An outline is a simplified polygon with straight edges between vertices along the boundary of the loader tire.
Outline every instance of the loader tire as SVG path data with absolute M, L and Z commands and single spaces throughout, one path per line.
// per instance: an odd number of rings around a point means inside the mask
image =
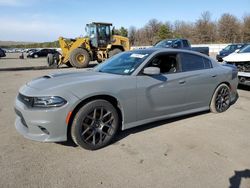
M 49 67 L 51 67 L 54 63 L 54 55 L 52 54 L 48 54 L 47 57 L 47 62 Z
M 122 50 L 118 48 L 116 48 L 114 49 L 110 51 L 109 50 L 108 56 L 109 54 L 109 58 L 121 52 L 122 52 Z
M 80 48 L 77 48 L 73 50 L 72 51 L 70 55 L 70 62 L 74 67 L 79 68 L 84 68 L 88 67 L 88 65 L 90 61 L 90 57 L 88 52 L 84 49 Z

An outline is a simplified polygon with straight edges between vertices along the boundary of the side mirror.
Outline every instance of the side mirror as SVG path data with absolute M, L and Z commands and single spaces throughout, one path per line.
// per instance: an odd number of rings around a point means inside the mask
M 156 67 L 146 67 L 148 68 L 144 68 L 143 73 L 147 75 L 159 75 L 160 73 L 160 68 Z
M 237 53 L 241 50 L 239 49 L 237 49 L 233 52 Z

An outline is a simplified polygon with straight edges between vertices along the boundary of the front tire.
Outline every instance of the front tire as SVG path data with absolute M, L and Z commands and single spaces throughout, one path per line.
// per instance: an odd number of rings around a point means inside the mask
M 70 64 L 77 68 L 84 68 L 88 67 L 89 61 L 90 63 L 90 56 L 88 52 L 84 49 L 80 48 L 77 48 L 73 50 L 72 51 L 70 54 L 69 61 L 70 59 Z
M 112 104 L 105 100 L 95 100 L 86 104 L 78 111 L 73 120 L 71 130 L 71 135 L 72 139 L 75 143 L 83 148 L 90 150 L 94 150 L 99 149 L 109 144 L 115 136 L 119 126 L 119 117 L 116 109 Z
M 213 95 L 210 105 L 210 111 L 214 113 L 221 113 L 227 110 L 230 106 L 231 101 L 230 96 L 230 88 L 225 84 L 220 84 L 216 89 Z

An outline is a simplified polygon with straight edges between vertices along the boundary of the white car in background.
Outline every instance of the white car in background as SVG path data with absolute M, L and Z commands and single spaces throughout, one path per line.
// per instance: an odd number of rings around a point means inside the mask
M 223 58 L 224 62 L 228 64 L 234 64 L 238 69 L 239 84 L 248 85 L 250 86 L 250 45 L 248 45 L 243 48 Z

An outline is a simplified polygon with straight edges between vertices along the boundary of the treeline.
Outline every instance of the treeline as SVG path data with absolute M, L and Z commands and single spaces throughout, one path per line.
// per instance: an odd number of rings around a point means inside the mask
M 194 22 L 177 21 L 171 22 L 162 22 L 155 19 L 150 20 L 144 27 L 138 29 L 132 25 L 128 30 L 128 36 L 130 40 L 132 46 L 148 45 L 152 45 L 158 41 L 163 39 L 170 38 L 186 38 L 190 40 L 194 44 L 217 43 L 225 43 L 246 42 L 250 42 L 250 15 L 245 15 L 242 19 L 238 19 L 237 17 L 233 15 L 228 13 L 224 13 L 217 21 L 212 20 L 210 12 L 207 11 L 202 13 L 200 17 Z
M 6 46 L 2 46 L 2 48 L 24 48 L 22 49 L 31 48 L 59 48 L 59 42 L 57 41 L 53 41 L 55 42 L 50 42 L 36 43 L 22 44 L 14 45 Z

